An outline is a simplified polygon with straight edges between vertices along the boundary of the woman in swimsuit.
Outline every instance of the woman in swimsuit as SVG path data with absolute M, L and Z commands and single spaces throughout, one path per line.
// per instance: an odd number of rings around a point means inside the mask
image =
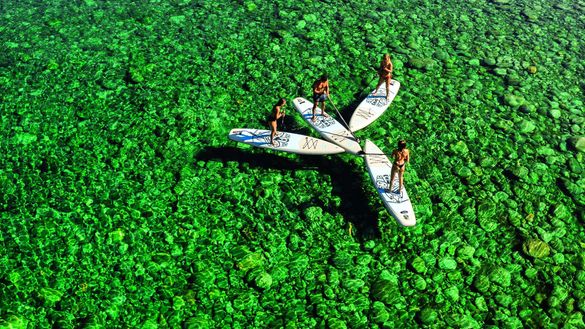
M 268 118 L 268 124 L 271 130 L 271 137 L 270 141 L 273 146 L 275 145 L 274 142 L 274 136 L 276 135 L 277 129 L 277 120 L 285 116 L 285 112 L 283 108 L 281 111 L 281 109 L 286 103 L 286 99 L 282 98 L 273 106 L 272 111 Z
M 379 82 L 373 94 L 376 94 L 380 86 L 385 82 L 386 84 L 386 99 L 389 100 L 389 88 L 392 76 L 393 69 L 393 65 L 390 58 L 389 54 L 385 54 L 382 59 L 380 66 L 378 70 L 379 78 Z
M 398 142 L 397 149 L 394 150 L 391 155 L 393 159 L 393 163 L 391 172 L 390 189 L 392 188 L 392 183 L 396 174 L 398 174 L 399 178 L 399 188 L 397 194 L 401 194 L 403 186 L 403 176 L 405 169 L 405 165 L 410 159 L 409 151 L 406 147 L 406 141 L 402 140 Z

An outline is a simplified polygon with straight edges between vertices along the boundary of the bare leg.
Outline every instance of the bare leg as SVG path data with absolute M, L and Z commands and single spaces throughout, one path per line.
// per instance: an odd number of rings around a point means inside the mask
M 389 76 L 385 79 L 386 81 L 386 100 L 390 100 L 389 99 L 390 87 L 389 89 L 390 84 L 391 76 Z
M 315 121 L 316 117 L 315 116 L 316 109 L 318 104 L 318 101 L 316 101 L 313 106 L 312 111 L 312 121 Z
M 399 193 L 401 193 L 403 188 L 403 182 L 404 170 L 400 170 L 399 173 Z
M 277 132 L 277 126 L 276 121 L 271 121 L 270 120 L 269 125 L 271 129 L 271 137 L 270 141 L 273 146 L 275 145 L 274 142 L 274 138 Z
M 322 103 L 321 101 L 322 109 L 322 115 L 326 117 L 330 116 L 326 113 L 325 112 L 325 101 L 323 101 Z
M 392 167 L 391 173 L 391 177 L 390 179 L 389 188 L 387 188 L 391 191 L 389 192 L 393 192 L 392 189 L 394 179 L 397 173 L 397 169 L 396 171 L 395 166 L 394 164 Z
M 373 91 L 374 96 L 377 92 L 379 88 L 382 84 L 384 82 L 383 78 L 379 78 L 379 81 L 374 92 Z

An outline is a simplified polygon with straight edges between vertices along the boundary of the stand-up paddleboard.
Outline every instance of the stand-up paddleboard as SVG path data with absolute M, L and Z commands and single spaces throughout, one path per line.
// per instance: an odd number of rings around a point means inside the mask
M 366 140 L 364 149 L 366 166 L 373 182 L 386 208 L 398 222 L 404 226 L 414 226 L 416 222 L 412 204 L 408 196 L 407 190 L 403 187 L 402 191 L 398 191 L 399 185 L 398 176 L 397 174 L 391 185 L 390 182 L 392 164 L 388 158 L 373 142 Z
M 386 98 L 386 86 L 385 82 L 381 85 L 376 94 L 374 94 L 374 90 L 360 103 L 354 112 L 349 122 L 349 129 L 354 132 L 362 129 L 372 123 L 381 116 L 390 105 L 394 99 L 400 87 L 400 82 L 395 80 L 391 80 L 389 96 L 388 101 Z
M 320 107 L 316 109 L 316 117 L 315 121 L 312 121 L 312 111 L 313 103 L 301 97 L 297 97 L 293 101 L 295 107 L 301 114 L 305 121 L 320 133 L 327 140 L 340 146 L 350 153 L 357 154 L 362 153 L 362 148 L 349 130 L 331 116 L 322 116 Z
M 274 145 L 270 143 L 271 130 L 266 130 L 238 128 L 230 130 L 228 137 L 232 140 L 257 147 L 277 150 L 286 152 L 309 155 L 319 155 L 336 154 L 346 152 L 344 149 L 332 143 L 313 137 L 281 131 L 277 132 L 274 138 Z

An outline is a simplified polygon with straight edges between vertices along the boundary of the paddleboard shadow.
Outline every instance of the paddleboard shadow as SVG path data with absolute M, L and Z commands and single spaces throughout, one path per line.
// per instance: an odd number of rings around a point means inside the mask
M 247 163 L 250 168 L 257 168 L 287 171 L 312 170 L 317 171 L 322 175 L 331 176 L 332 194 L 340 198 L 339 208 L 333 205 L 326 205 L 314 198 L 309 203 L 298 206 L 318 206 L 329 212 L 339 212 L 345 220 L 353 226 L 352 232 L 354 237 L 361 241 L 380 238 L 381 234 L 378 225 L 378 215 L 369 204 L 369 192 L 363 189 L 363 172 L 357 170 L 359 168 L 333 156 L 329 158 L 306 155 L 293 155 L 295 159 L 285 157 L 286 153 L 278 154 L 266 153 L 259 149 L 257 154 L 237 147 L 223 146 L 225 147 L 207 147 L 195 155 L 195 161 L 213 161 L 225 163 L 232 161 L 236 161 L 240 163 Z M 303 186 L 290 186 L 299 193 L 303 190 Z M 345 230 L 344 234 L 349 234 L 347 227 L 339 228 Z

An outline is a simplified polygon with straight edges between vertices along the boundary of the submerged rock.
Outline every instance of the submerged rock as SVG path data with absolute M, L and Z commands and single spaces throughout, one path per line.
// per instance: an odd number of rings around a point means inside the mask
M 504 96 L 505 101 L 509 106 L 517 108 L 525 104 L 526 102 L 525 98 L 522 96 L 510 94 L 508 94 Z
M 441 269 L 448 270 L 453 270 L 457 268 L 457 264 L 456 260 L 450 257 L 444 257 L 439 260 L 439 266 Z
M 418 273 L 422 273 L 426 272 L 427 269 L 425 261 L 420 257 L 416 256 L 411 263 L 412 268 Z
M 478 274 L 474 279 L 474 281 L 473 286 L 480 292 L 484 293 L 488 291 L 490 287 L 490 280 L 487 275 L 482 274 Z
M 532 121 L 528 120 L 522 120 L 518 126 L 520 133 L 526 134 L 529 133 L 533 132 L 536 128 L 536 126 Z
M 377 323 L 382 323 L 386 322 L 389 318 L 390 316 L 385 306 L 382 302 L 376 301 L 375 301 L 372 306 L 372 320 Z
M 497 63 L 495 59 L 493 58 L 484 58 L 483 61 L 482 61 L 485 66 L 494 67 L 496 64 Z
M 505 76 L 507 73 L 507 69 L 505 68 L 495 68 L 494 71 L 495 74 L 499 76 Z
M 465 142 L 461 140 L 456 143 L 451 145 L 450 147 L 451 151 L 452 151 L 457 154 L 465 154 L 469 153 L 469 149 L 466 143 Z
M 401 296 L 400 291 L 397 286 L 397 284 L 389 280 L 382 279 L 378 279 L 373 285 L 372 289 L 372 293 L 375 299 L 387 305 L 392 305 L 397 304 L 400 300 Z
M 422 277 L 417 275 L 415 279 L 414 286 L 416 289 L 422 291 L 426 289 L 427 285 L 427 284 L 426 280 Z
M 261 272 L 258 276 L 255 277 L 254 281 L 257 287 L 261 288 L 262 289 L 266 289 L 270 288 L 273 282 L 271 275 L 265 272 Z
M 475 252 L 475 248 L 471 246 L 467 245 L 462 247 L 457 250 L 457 255 L 459 259 L 464 260 L 468 260 L 472 258 L 473 258 Z
M 429 70 L 433 68 L 435 66 L 436 62 L 431 58 L 410 58 L 408 62 L 408 66 L 421 70 Z
M 335 265 L 335 267 L 341 270 L 347 270 L 354 266 L 353 258 L 349 253 L 342 251 L 336 253 L 332 260 L 333 264 Z
M 549 256 L 550 252 L 550 247 L 546 242 L 536 239 L 531 239 L 525 242 L 524 242 L 522 247 L 524 252 L 529 256 L 536 258 L 543 258 Z
M 585 136 L 578 136 L 574 137 L 571 137 L 569 140 L 570 144 L 578 151 L 581 152 L 585 152 Z
M 420 319 L 423 324 L 429 324 L 427 325 L 433 324 L 437 321 L 438 317 L 438 315 L 437 311 L 431 308 L 424 308 L 419 314 Z
M 444 292 L 448 299 L 454 302 L 456 302 L 458 301 L 460 297 L 459 292 L 459 288 L 458 290 L 457 286 L 452 286 L 448 288 L 444 291 Z
M 555 119 L 557 119 L 561 117 L 561 111 L 558 109 L 553 109 L 549 110 L 549 116 Z
M 246 271 L 263 265 L 264 261 L 264 257 L 259 253 L 251 253 L 247 255 L 241 260 L 241 261 L 236 264 L 236 267 L 241 270 Z
M 503 287 L 509 287 L 511 283 L 511 276 L 510 272 L 506 269 L 502 267 L 497 267 L 491 271 L 489 275 L 491 282 Z

